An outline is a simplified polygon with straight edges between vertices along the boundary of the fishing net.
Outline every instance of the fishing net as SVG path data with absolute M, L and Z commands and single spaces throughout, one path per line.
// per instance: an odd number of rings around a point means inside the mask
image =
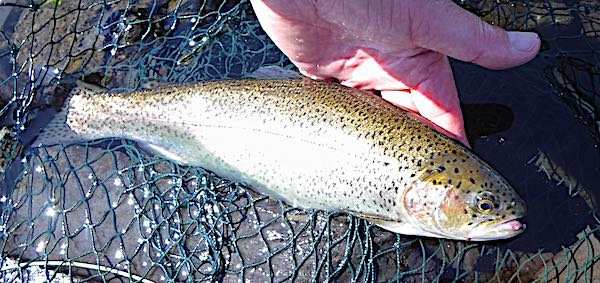
M 191 281 L 256 282 L 272 281 L 449 282 L 589 282 L 600 278 L 597 266 L 600 255 L 599 222 L 595 217 L 600 159 L 600 59 L 600 5 L 595 1 L 462 1 L 458 3 L 493 24 L 512 30 L 537 30 L 544 42 L 543 50 L 532 63 L 510 70 L 492 71 L 461 62 L 452 61 L 464 111 L 467 129 L 476 151 L 511 181 L 528 205 L 527 231 L 516 239 L 482 244 L 423 238 L 393 234 L 357 218 L 345 214 L 296 209 L 196 167 L 181 166 L 140 151 L 131 140 L 109 139 L 34 149 L 23 147 L 14 133 L 28 129 L 41 114 L 34 110 L 38 95 L 65 78 L 79 78 L 114 91 L 132 91 L 151 81 L 176 83 L 242 77 L 262 65 L 292 66 L 261 30 L 248 1 L 128 0 L 105 1 L 85 0 L 0 0 L 0 113 L 3 127 L 0 131 L 0 203 L 2 208 L 0 229 L 1 275 L 6 282 L 64 281 L 155 282 Z

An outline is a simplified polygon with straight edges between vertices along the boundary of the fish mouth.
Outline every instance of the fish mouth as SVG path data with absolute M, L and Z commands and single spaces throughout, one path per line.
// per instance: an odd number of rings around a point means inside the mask
M 526 228 L 526 225 L 519 221 L 518 218 L 512 218 L 495 224 L 489 225 L 476 229 L 469 234 L 467 240 L 470 241 L 483 241 L 498 240 L 510 238 L 518 235 L 524 232 Z
M 496 225 L 496 229 L 500 231 L 512 231 L 516 232 L 521 233 L 526 229 L 526 225 L 522 223 L 515 218 L 515 219 L 508 220 L 500 223 Z

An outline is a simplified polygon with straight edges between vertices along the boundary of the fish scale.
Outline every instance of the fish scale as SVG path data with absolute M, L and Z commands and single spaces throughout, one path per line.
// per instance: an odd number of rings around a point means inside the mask
M 156 153 L 182 164 L 203 167 L 222 177 L 245 184 L 258 191 L 282 199 L 295 206 L 352 213 L 391 231 L 409 234 L 450 238 L 470 239 L 467 229 L 478 231 L 493 224 L 501 225 L 524 214 L 524 206 L 510 185 L 492 168 L 463 146 L 439 132 L 420 116 L 396 107 L 369 92 L 348 88 L 332 82 L 287 78 L 289 79 L 233 80 L 163 86 L 150 90 L 127 93 L 96 93 L 77 88 L 65 104 L 61 113 L 67 117 L 57 117 L 37 140 L 44 145 L 55 143 L 113 137 L 131 139 Z M 493 192 L 504 209 L 492 214 L 473 215 L 473 195 L 489 191 L 488 184 L 497 184 Z M 454 225 L 450 228 L 440 224 L 442 220 Z M 440 215 L 440 207 L 447 212 Z

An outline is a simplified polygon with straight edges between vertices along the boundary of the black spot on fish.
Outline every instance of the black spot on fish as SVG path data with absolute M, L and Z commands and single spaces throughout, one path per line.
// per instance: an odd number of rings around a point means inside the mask
M 446 168 L 443 166 L 439 166 L 438 168 L 438 172 L 440 172 L 440 173 L 445 171 Z
M 475 180 L 472 178 L 470 178 L 469 181 L 473 184 L 475 184 Z
M 459 170 L 456 166 L 454 169 L 454 173 L 458 174 L 459 172 Z

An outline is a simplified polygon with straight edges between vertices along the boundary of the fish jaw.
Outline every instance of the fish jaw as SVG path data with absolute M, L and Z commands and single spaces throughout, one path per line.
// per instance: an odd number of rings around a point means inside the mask
M 472 230 L 467 234 L 467 238 L 464 240 L 471 241 L 485 241 L 506 239 L 514 237 L 522 233 L 526 230 L 526 225 L 520 222 L 517 218 L 495 223 L 494 224 L 480 225 L 476 228 Z

